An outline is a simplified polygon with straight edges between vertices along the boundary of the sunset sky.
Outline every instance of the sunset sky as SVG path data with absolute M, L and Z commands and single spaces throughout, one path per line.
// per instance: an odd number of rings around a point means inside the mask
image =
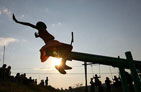
M 67 88 L 70 86 L 75 86 L 75 84 L 82 83 L 84 86 L 84 67 L 82 66 L 83 62 L 73 60 L 66 63 L 71 66 L 72 66 L 73 70 L 68 70 L 66 75 L 61 75 L 54 67 L 53 62 L 54 58 L 51 58 L 44 63 L 40 63 L 40 55 L 39 50 L 45 43 L 39 38 L 35 38 L 34 33 L 38 31 L 29 27 L 17 24 L 12 20 L 12 14 L 14 13 L 18 20 L 28 22 L 35 24 L 39 21 L 43 21 L 48 26 L 47 30 L 54 36 L 56 40 L 66 43 L 70 44 L 71 38 L 71 32 L 74 32 L 74 36 L 73 51 L 93 54 L 116 57 L 119 56 L 122 58 L 125 58 L 125 51 L 131 51 L 134 59 L 141 60 L 141 0 L 0 0 L 0 64 L 2 67 L 3 61 L 3 46 L 6 45 L 5 58 L 5 64 L 12 66 L 12 76 L 19 72 L 22 73 L 27 73 L 27 77 L 32 76 L 32 78 L 38 79 L 38 83 L 41 79 L 45 79 L 48 75 L 49 79 L 49 84 L 56 88 Z M 113 73 L 118 73 L 118 68 L 112 68 L 108 66 L 98 65 L 93 65 L 93 67 L 88 66 L 88 83 L 93 75 L 92 72 L 97 73 L 101 73 L 101 79 L 103 83 L 106 76 L 110 77 L 115 74 L 110 75 L 110 68 Z

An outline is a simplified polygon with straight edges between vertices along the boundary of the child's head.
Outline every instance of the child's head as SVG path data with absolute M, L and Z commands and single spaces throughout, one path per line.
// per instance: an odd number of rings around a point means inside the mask
M 41 30 L 39 29 L 45 28 L 46 30 L 47 26 L 44 24 L 46 23 L 44 23 L 40 21 L 39 22 L 38 21 L 36 25 L 37 29 Z

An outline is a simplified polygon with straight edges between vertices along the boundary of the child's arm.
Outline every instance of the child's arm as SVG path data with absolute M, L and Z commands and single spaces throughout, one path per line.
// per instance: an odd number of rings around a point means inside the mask
M 29 26 L 33 28 L 37 29 L 35 25 L 25 22 L 18 21 L 15 17 L 14 13 L 13 15 L 13 20 L 17 23 L 24 25 Z

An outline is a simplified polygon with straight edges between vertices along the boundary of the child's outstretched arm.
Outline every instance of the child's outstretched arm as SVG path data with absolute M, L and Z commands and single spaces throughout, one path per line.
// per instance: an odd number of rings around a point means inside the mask
M 30 23 L 18 21 L 13 13 L 13 20 L 17 23 L 24 25 L 29 26 L 33 28 L 37 29 L 36 26 Z

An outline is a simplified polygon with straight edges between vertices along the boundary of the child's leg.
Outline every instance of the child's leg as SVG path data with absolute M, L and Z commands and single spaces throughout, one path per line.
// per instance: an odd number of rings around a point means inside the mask
M 45 62 L 48 58 L 46 55 L 45 50 L 43 53 L 42 51 L 40 56 L 41 62 Z
M 69 69 L 73 69 L 71 67 L 66 65 L 66 61 L 68 58 L 72 49 L 72 46 L 67 44 L 63 44 L 62 46 L 57 48 L 57 50 L 60 55 L 61 58 L 62 56 L 61 65 L 57 65 L 55 66 L 58 71 L 63 74 L 66 74 L 65 70 Z
M 43 62 L 47 60 L 48 59 L 48 55 L 47 57 L 45 50 L 46 46 L 45 48 L 46 45 L 44 45 L 40 50 L 40 56 L 41 62 Z
M 66 61 L 68 58 L 72 49 L 72 46 L 67 44 L 63 44 L 62 51 L 62 56 L 61 54 L 62 58 L 61 64 L 63 68 L 64 66 L 64 69 L 72 69 L 72 68 L 66 65 Z
M 58 65 L 56 65 L 55 68 L 62 74 L 66 74 L 66 72 L 63 67 L 62 67 Z
M 67 44 L 62 44 L 64 45 L 60 47 L 59 50 L 61 53 L 61 57 L 64 58 L 68 58 L 71 52 L 73 47 L 72 46 Z
M 71 67 L 67 65 L 66 66 L 66 61 L 67 59 L 62 58 L 61 63 L 61 67 L 66 70 L 71 69 L 73 68 Z
M 62 58 L 61 64 L 60 65 L 56 65 L 55 68 L 62 74 L 66 74 L 66 71 L 64 70 L 72 69 L 72 68 L 66 65 L 66 59 Z

